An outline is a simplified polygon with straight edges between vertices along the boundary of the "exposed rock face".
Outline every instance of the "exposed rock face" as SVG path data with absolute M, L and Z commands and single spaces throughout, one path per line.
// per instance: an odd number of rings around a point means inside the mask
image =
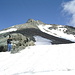
M 13 50 L 12 48 L 11 53 L 15 53 L 23 49 L 25 49 L 25 47 L 29 46 L 34 45 L 34 42 L 32 40 L 32 44 L 30 38 L 27 37 L 22 35 L 23 34 L 17 33 L 18 34 L 14 33 L 12 34 L 11 34 L 13 41 L 12 40 Z
M 35 23 L 35 25 L 38 24 L 36 25 L 42 24 L 46 24 L 44 23 L 43 22 L 39 20 L 35 21 L 34 19 L 27 19 L 29 20 L 25 23 Z
M 3 52 L 7 51 L 7 37 L 2 37 L 4 36 L 0 37 L 0 52 L 2 52 L 3 50 Z
M 29 40 L 31 39 L 19 33 L 13 33 L 11 34 L 10 34 L 12 38 L 12 48 L 11 53 L 15 53 L 23 49 L 28 46 L 34 45 L 34 42 L 31 40 Z M 0 42 L 0 51 L 2 52 L 3 51 L 7 51 L 7 42 L 8 36 L 5 37 L 4 36 Z
M 51 24 L 46 24 L 42 22 L 39 20 L 36 21 L 32 19 L 29 19 L 26 23 L 12 26 L 12 27 L 7 28 L 1 31 L 0 32 L 4 32 L 6 33 L 0 33 L 0 52 L 5 51 L 7 51 L 7 43 L 8 35 L 10 34 L 11 35 L 13 40 L 12 43 L 13 47 L 11 53 L 15 53 L 23 49 L 28 46 L 34 45 L 35 40 L 36 41 L 34 37 L 36 34 L 36 36 L 40 36 L 48 39 L 51 40 L 51 44 L 60 44 L 73 43 L 72 41 L 60 38 L 50 35 L 41 31 L 38 26 L 41 25 L 45 26 L 46 25 L 50 25 L 49 29 L 51 30 L 54 29 L 61 29 L 65 28 L 68 30 L 64 31 L 64 33 L 71 34 L 75 35 L 75 28 L 73 27 L 68 26 L 64 25 L 66 26 L 61 25 Z M 10 30 L 12 29 L 16 29 L 14 32 L 14 30 L 10 32 L 7 30 Z M 7 31 L 9 32 L 5 32 Z
M 27 23 L 34 22 L 36 21 L 32 19 L 28 19 Z

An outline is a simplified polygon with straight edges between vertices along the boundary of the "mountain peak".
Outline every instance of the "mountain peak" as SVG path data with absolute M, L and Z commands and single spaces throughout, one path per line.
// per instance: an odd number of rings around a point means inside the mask
M 32 19 L 28 19 L 27 23 L 34 22 L 36 20 Z
M 43 22 L 39 20 L 35 21 L 34 19 L 27 19 L 29 20 L 25 23 L 31 23 L 42 24 L 46 24 L 44 23 Z

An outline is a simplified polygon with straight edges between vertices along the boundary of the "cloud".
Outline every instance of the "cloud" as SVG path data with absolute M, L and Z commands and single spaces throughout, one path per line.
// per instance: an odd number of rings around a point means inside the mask
M 66 2 L 62 3 L 63 11 L 65 14 L 66 12 L 66 15 L 70 16 L 69 19 L 69 20 L 68 24 L 75 27 L 75 0 L 73 0 Z

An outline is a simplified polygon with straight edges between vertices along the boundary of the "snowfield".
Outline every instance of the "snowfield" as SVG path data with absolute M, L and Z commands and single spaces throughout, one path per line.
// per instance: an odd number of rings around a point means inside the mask
M 15 54 L 11 54 L 10 52 L 0 52 L 0 75 L 75 75 L 75 43 L 67 44 L 61 44 L 55 45 L 51 45 L 51 40 L 49 40 L 40 36 L 34 36 L 35 40 L 36 40 L 35 45 L 36 46 L 30 46 L 21 51 L 20 52 Z M 42 27 L 44 26 L 40 25 L 39 28 L 41 31 L 54 36 L 62 38 L 66 38 L 67 40 L 67 38 L 73 41 L 75 41 L 75 39 L 73 35 L 72 36 L 70 35 L 64 34 L 62 31 L 60 36 L 60 32 L 58 31 L 54 31 L 54 33 L 52 29 L 52 31 L 48 29 L 50 27 L 48 26 Z M 9 29 L 11 30 L 1 31 L 0 34 L 3 33 L 9 32 L 17 29 Z
M 51 75 L 49 74 L 54 75 L 63 75 L 64 72 L 64 75 L 68 74 L 69 75 L 74 75 L 75 73 L 75 44 L 62 44 L 60 45 L 40 45 L 32 46 L 28 47 L 20 52 L 15 54 L 11 54 L 10 52 L 1 52 L 0 55 L 0 75 L 42 75 L 40 74 L 47 75 L 45 74 Z

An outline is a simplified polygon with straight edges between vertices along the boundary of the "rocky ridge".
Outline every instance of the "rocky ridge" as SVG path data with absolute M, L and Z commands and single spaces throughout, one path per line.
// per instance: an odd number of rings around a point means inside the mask
M 55 44 L 61 44 L 70 43 L 74 43 L 72 41 L 60 38 L 55 37 L 51 35 L 45 33 L 41 31 L 38 27 L 38 25 L 49 25 L 50 27 L 50 25 L 52 26 L 48 29 L 58 29 L 58 27 L 63 28 L 67 28 L 66 32 L 65 30 L 64 33 L 71 34 L 75 35 L 75 28 L 70 26 L 64 25 L 49 24 L 46 24 L 38 20 L 39 21 L 32 20 L 34 19 L 30 19 L 24 24 L 14 25 L 14 26 L 7 28 L 1 31 L 0 32 L 5 31 L 4 33 L 0 33 L 0 52 L 5 51 L 7 51 L 7 41 L 6 43 L 9 33 L 11 35 L 13 39 L 12 44 L 13 42 L 13 51 L 12 49 L 11 53 L 15 53 L 18 52 L 28 46 L 35 45 L 34 42 L 36 41 L 34 37 L 32 36 L 39 35 L 37 36 L 42 36 L 43 37 L 51 40 L 52 42 L 50 43 Z M 12 28 L 17 29 L 12 31 L 11 30 Z M 9 32 L 7 31 L 10 30 Z

